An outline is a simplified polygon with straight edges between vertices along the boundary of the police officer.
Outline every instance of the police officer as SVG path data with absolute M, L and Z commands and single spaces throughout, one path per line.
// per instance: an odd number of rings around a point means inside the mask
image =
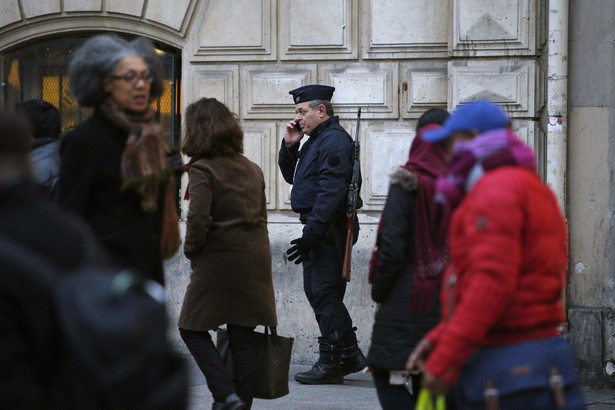
M 306 85 L 291 91 L 295 105 L 296 116 L 286 126 L 278 163 L 285 180 L 294 186 L 291 192 L 292 210 L 300 214 L 300 220 L 304 225 L 302 236 L 291 241 L 291 246 L 287 252 L 290 260 L 303 264 L 304 291 L 313 310 L 321 333 L 319 340 L 319 359 L 309 371 L 295 374 L 295 381 L 307 384 L 342 384 L 345 375 L 362 370 L 366 365 L 366 359 L 357 345 L 357 340 L 351 317 L 343 302 L 346 283 L 341 277 L 346 233 L 345 203 L 353 167 L 353 151 L 352 138 L 339 123 L 339 118 L 335 115 L 330 101 L 335 88 L 323 85 Z M 304 135 L 310 136 L 299 151 L 300 142 Z M 358 219 L 355 219 L 355 242 L 358 234 Z M 357 208 L 362 205 L 359 198 Z

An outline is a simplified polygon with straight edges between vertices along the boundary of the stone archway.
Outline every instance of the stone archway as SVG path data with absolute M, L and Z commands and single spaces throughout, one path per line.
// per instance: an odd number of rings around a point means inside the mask
M 70 35 L 77 32 L 110 31 L 126 34 L 144 36 L 180 49 L 184 48 L 186 34 L 197 0 L 179 0 L 172 2 L 161 0 L 144 1 L 140 0 L 107 1 L 95 0 L 86 2 L 73 0 L 51 0 L 43 2 L 36 2 L 28 0 L 7 0 L 0 5 L 0 52 L 42 38 L 55 36 Z

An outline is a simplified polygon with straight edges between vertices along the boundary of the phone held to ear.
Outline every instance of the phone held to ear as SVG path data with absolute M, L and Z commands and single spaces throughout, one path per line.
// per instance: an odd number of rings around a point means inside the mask
M 298 122 L 296 122 L 294 126 L 296 130 L 299 130 L 297 131 L 302 132 L 302 131 L 301 127 Z

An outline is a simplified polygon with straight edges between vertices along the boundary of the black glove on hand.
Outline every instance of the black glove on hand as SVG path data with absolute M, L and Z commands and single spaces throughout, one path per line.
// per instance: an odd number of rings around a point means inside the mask
M 293 240 L 289 243 L 292 245 L 286 252 L 288 256 L 288 261 L 294 261 L 295 264 L 299 264 L 308 259 L 310 250 L 320 247 L 322 244 L 320 237 L 309 232 L 304 232 L 302 237 Z

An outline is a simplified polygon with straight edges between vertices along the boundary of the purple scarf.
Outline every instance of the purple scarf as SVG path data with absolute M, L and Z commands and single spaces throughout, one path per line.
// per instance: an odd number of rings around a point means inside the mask
M 468 141 L 459 141 L 455 144 L 448 172 L 443 176 L 439 177 L 436 183 L 436 201 L 443 204 L 443 223 L 447 223 L 453 211 L 461 201 L 486 171 L 508 165 L 523 167 L 535 171 L 536 167 L 536 160 L 533 150 L 519 139 L 514 132 L 507 128 L 503 128 L 485 132 Z

